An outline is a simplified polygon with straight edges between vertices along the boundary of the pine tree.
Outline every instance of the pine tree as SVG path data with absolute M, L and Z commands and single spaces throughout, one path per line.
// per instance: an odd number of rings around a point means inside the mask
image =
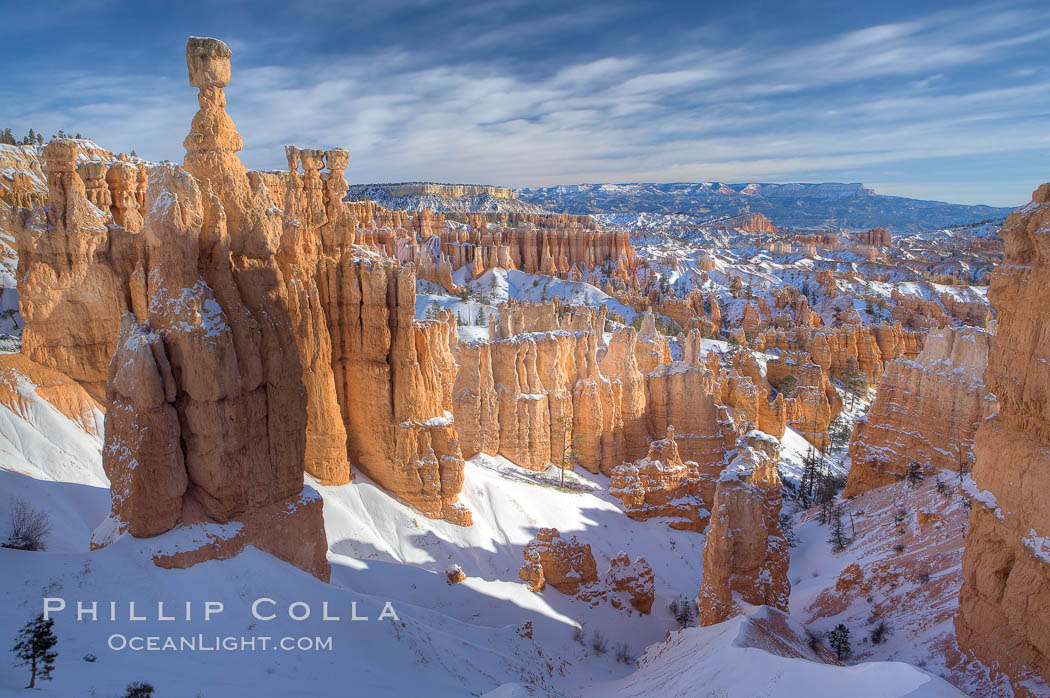
M 36 136 L 36 141 L 38 146 L 42 146 L 43 144 L 43 137 L 39 132 Z
M 561 479 L 560 486 L 564 488 L 565 484 L 565 469 L 574 470 L 579 463 L 582 454 L 579 447 L 580 435 L 572 435 L 572 421 L 570 417 L 564 415 L 558 418 L 559 425 L 562 430 L 563 436 L 563 443 L 562 456 L 558 464 L 561 472 Z
M 970 454 L 966 453 L 960 448 L 957 455 L 958 473 L 960 485 L 962 485 L 965 477 L 970 470 L 970 466 L 971 462 L 970 458 Z
M 846 657 L 851 653 L 851 648 L 849 640 L 850 631 L 845 625 L 840 623 L 836 627 L 828 636 L 828 641 L 830 646 L 835 653 L 837 658 L 841 660 Z
M 133 157 L 137 157 L 137 154 L 135 150 L 133 148 L 130 153 L 130 156 Z
M 17 641 L 12 650 L 21 661 L 18 665 L 29 665 L 31 669 L 31 680 L 26 688 L 34 688 L 38 677 L 42 680 L 49 680 L 57 654 L 53 649 L 57 643 L 57 639 L 52 630 L 55 621 L 49 618 L 45 620 L 43 614 L 39 615 L 25 624 L 17 637 Z
M 14 145 L 15 143 L 12 132 L 10 128 L 5 128 L 2 139 L 2 143 L 7 144 Z
M 81 133 L 77 132 L 75 138 L 80 139 L 82 138 Z
M 803 504 L 807 506 L 812 500 L 814 490 L 817 484 L 818 474 L 818 470 L 821 460 L 811 446 L 803 460 L 803 472 L 800 484 L 800 494 L 802 498 Z
M 913 488 L 917 487 L 923 480 L 925 475 L 921 465 L 917 460 L 912 460 L 909 465 L 906 476 L 909 485 Z
M 38 137 L 33 128 L 30 128 L 28 132 L 28 138 L 30 144 L 36 143 Z
M 850 399 L 849 405 L 851 409 L 865 386 L 866 380 L 865 374 L 859 371 L 859 366 L 857 360 L 851 356 L 846 359 L 846 367 L 842 374 L 842 379 Z
M 829 516 L 830 534 L 828 542 L 832 544 L 833 552 L 840 552 L 849 544 L 850 540 L 845 532 L 845 525 L 842 517 L 843 513 L 841 505 L 832 506 Z
M 479 326 L 486 326 L 487 320 L 485 314 L 484 308 L 480 308 L 477 316 L 476 325 Z

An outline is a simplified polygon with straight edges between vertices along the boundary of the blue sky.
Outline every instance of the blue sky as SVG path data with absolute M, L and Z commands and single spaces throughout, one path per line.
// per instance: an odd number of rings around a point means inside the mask
M 31 126 L 45 133 L 80 131 L 113 150 L 132 150 L 149 159 L 182 161 L 182 143 L 198 104 L 186 77 L 184 46 L 188 35 L 216 36 L 235 51 L 227 107 L 245 140 L 244 164 L 259 169 L 284 167 L 283 144 L 350 149 L 350 182 L 429 180 L 529 186 L 606 181 L 861 181 L 881 193 L 966 203 L 1017 205 L 1050 176 L 1050 2 L 749 2 L 606 2 L 570 1 L 428 2 L 409 0 L 370 2 L 54 2 L 10 3 L 0 30 L 0 123 L 21 135 Z

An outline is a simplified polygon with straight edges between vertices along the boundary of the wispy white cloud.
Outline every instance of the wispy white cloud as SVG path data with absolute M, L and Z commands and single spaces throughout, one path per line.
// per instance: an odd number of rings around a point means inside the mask
M 552 70 L 483 59 L 424 62 L 403 44 L 363 57 L 331 55 L 278 66 L 252 49 L 244 66 L 235 54 L 233 82 L 228 90 L 229 110 L 248 145 L 242 157 L 250 167 L 283 167 L 283 144 L 347 147 L 352 151 L 351 181 L 422 179 L 489 182 L 525 186 L 583 181 L 869 179 L 900 193 L 982 203 L 1018 203 L 1037 182 L 1021 183 L 1049 161 L 1050 86 L 1034 68 L 1013 64 L 1016 53 L 1046 47 L 1050 9 L 1020 12 L 1004 5 L 934 13 L 845 31 L 799 46 L 786 30 L 716 39 L 708 27 L 697 44 L 635 48 L 597 56 L 566 53 Z M 80 70 L 61 73 L 19 98 L 12 117 L 45 132 L 73 127 L 108 145 L 156 159 L 182 159 L 181 143 L 196 107 L 195 91 L 183 82 Z M 961 187 L 958 178 L 923 178 L 923 162 L 1028 153 L 1033 158 L 990 178 L 988 170 L 973 173 L 972 186 Z M 495 46 L 508 31 L 540 35 L 549 17 L 499 27 L 472 41 L 475 49 Z M 561 21 L 585 26 L 589 15 L 585 10 L 562 13 Z

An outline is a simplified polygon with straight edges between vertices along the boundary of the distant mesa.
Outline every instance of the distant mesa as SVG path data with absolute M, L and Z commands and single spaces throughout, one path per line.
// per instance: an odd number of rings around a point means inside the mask
M 391 198 L 423 196 L 430 195 L 452 198 L 487 196 L 505 199 L 517 199 L 516 194 L 510 188 L 497 186 L 472 184 L 448 184 L 428 182 L 408 182 L 404 183 L 380 184 L 363 184 L 350 186 L 348 194 L 350 199 L 367 198 L 369 194 L 381 191 Z
M 369 201 L 391 210 L 400 211 L 424 211 L 454 214 L 487 213 L 548 215 L 550 211 L 539 205 L 520 200 L 512 189 L 506 187 L 476 184 L 454 184 L 427 182 L 359 184 L 350 187 L 346 199 L 352 201 Z
M 808 230 L 841 229 L 858 232 L 880 227 L 896 235 L 971 224 L 1005 217 L 1013 209 L 978 205 L 965 205 L 881 195 L 859 183 L 750 183 L 688 182 L 666 183 L 636 182 L 620 184 L 581 184 L 519 189 L 515 191 L 520 201 L 535 204 L 554 212 L 580 214 L 674 214 L 694 218 L 699 225 L 745 214 L 762 214 L 780 228 Z

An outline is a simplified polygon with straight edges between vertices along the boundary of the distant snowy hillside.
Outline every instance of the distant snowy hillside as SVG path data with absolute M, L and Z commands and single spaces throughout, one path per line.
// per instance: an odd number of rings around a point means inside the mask
M 550 212 L 542 206 L 518 199 L 495 196 L 487 193 L 475 196 L 444 196 L 432 193 L 416 195 L 393 196 L 384 185 L 371 185 L 362 189 L 354 188 L 349 198 L 360 200 L 370 200 L 388 209 L 413 211 L 426 209 L 433 212 L 450 213 L 520 213 L 543 214 Z
M 721 183 L 629 183 L 625 184 L 585 184 L 521 189 L 516 191 L 520 200 L 543 206 L 556 212 L 586 214 L 611 213 L 647 213 L 680 214 L 694 218 L 697 226 L 714 219 L 751 212 L 764 214 L 780 227 L 804 229 L 833 228 L 860 230 L 882 225 L 895 234 L 970 224 L 1006 216 L 1012 209 L 979 205 L 973 206 L 880 195 L 858 183 L 725 184 Z

